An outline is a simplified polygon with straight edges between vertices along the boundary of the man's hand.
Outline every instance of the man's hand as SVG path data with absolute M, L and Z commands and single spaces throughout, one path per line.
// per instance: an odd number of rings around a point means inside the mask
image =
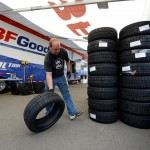
M 67 72 L 67 78 L 70 79 L 71 78 L 71 74 L 68 70 Z
M 54 92 L 54 89 L 49 89 L 48 93 L 49 92 Z

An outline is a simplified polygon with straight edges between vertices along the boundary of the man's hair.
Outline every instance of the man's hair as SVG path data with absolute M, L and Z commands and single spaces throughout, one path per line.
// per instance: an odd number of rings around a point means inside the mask
M 59 40 L 56 38 L 51 38 L 49 42 L 49 46 L 52 47 L 52 43 L 54 42 L 58 42 L 60 44 Z

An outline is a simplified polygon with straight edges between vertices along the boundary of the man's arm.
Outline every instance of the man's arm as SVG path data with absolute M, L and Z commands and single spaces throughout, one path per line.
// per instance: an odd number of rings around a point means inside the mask
M 70 72 L 70 61 L 68 61 L 67 63 L 66 61 L 67 71 L 68 72 Z
M 53 89 L 53 85 L 52 76 L 52 72 L 46 72 L 46 78 L 49 89 L 49 90 L 52 89 Z
M 71 78 L 70 65 L 70 61 L 67 62 L 66 60 L 67 72 L 67 78 L 70 79 Z

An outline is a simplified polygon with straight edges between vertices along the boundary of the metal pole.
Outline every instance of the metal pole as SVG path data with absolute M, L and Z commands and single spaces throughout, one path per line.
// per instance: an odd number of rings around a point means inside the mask
M 26 80 L 26 65 L 24 65 L 24 84 Z
M 82 5 L 94 4 L 97 3 L 112 2 L 127 1 L 135 1 L 133 0 L 77 0 L 73 2 L 67 2 L 59 4 L 48 5 L 44 6 L 37 6 L 31 7 L 21 8 L 8 10 L 2 11 L 0 11 L 0 14 L 3 14 L 15 12 L 23 12 L 37 10 L 49 9 L 63 7 L 71 6 Z

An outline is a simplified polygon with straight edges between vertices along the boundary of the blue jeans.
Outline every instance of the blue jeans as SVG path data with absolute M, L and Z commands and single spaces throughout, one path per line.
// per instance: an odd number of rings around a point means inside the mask
M 53 78 L 53 88 L 54 90 L 56 85 L 57 85 L 63 97 L 65 103 L 67 107 L 68 114 L 70 115 L 74 115 L 76 112 L 76 110 L 73 103 L 71 96 L 69 92 L 68 87 L 65 76 L 63 74 L 62 76 Z M 48 105 L 47 107 L 46 105 L 46 109 L 49 113 L 51 111 L 53 106 L 52 105 Z M 45 92 L 47 92 L 49 90 L 47 82 L 45 84 Z

